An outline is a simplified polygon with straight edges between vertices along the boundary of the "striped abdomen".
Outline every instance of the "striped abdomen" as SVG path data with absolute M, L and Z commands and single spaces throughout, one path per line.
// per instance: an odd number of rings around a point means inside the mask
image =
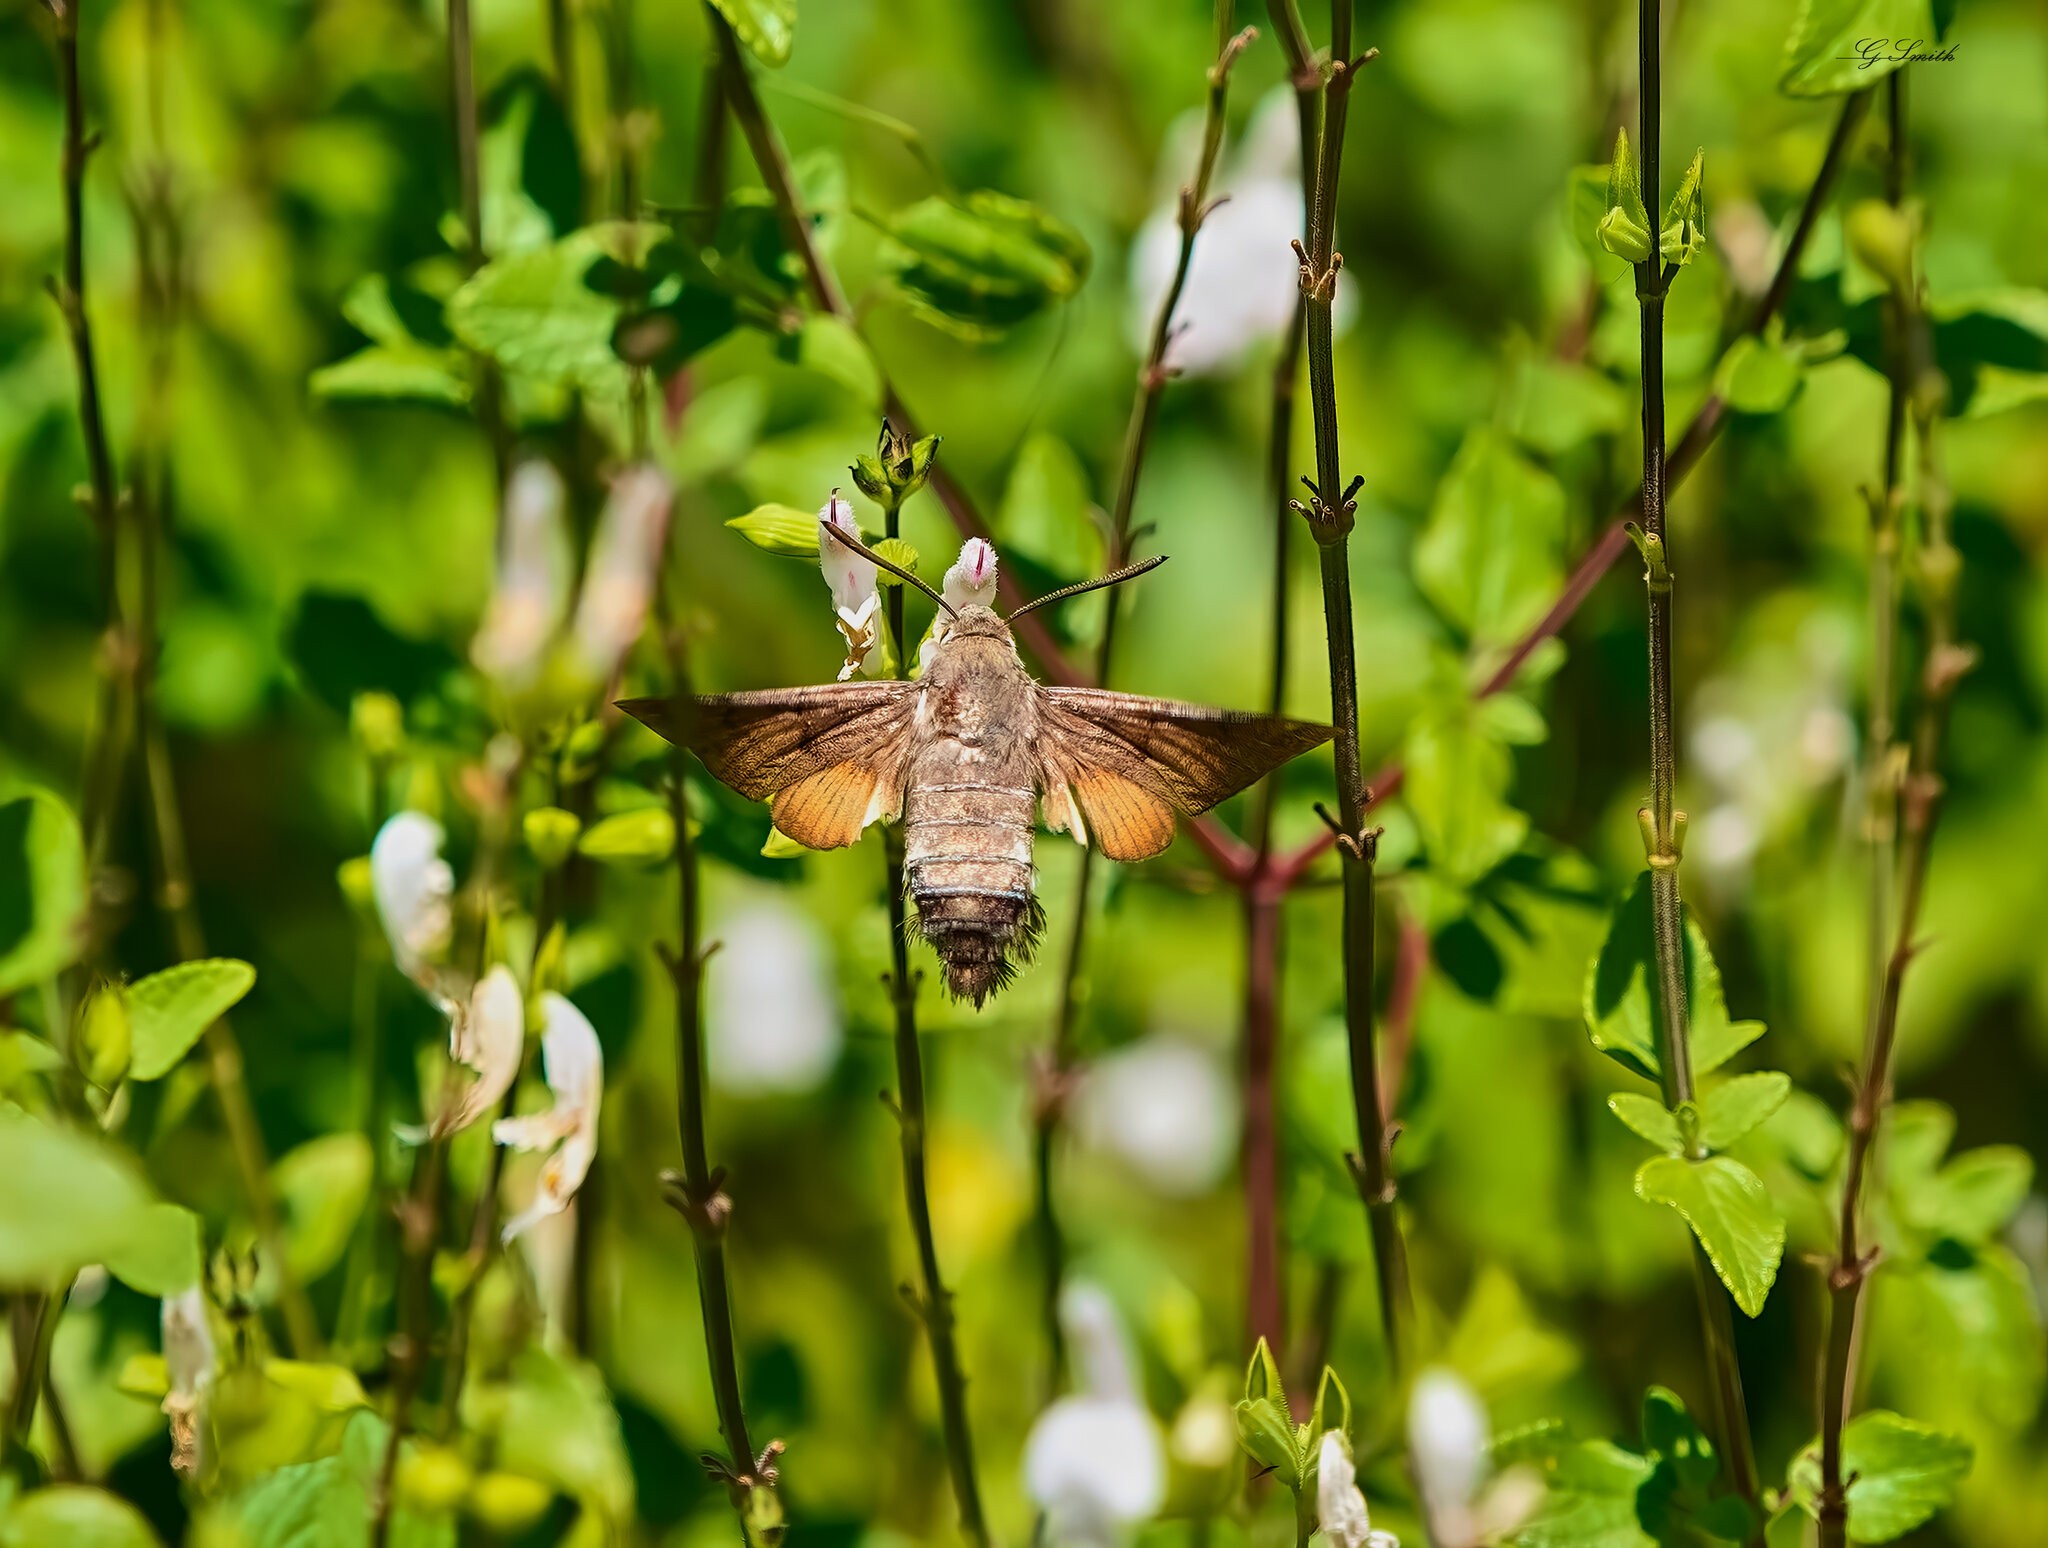
M 946 759 L 943 768 L 917 770 L 910 782 L 905 804 L 906 880 L 922 929 L 944 965 L 948 989 L 978 1005 L 1013 974 L 1011 956 L 1028 957 L 1038 918 L 1031 888 L 1034 792 L 985 766 Z M 986 784 L 973 776 L 987 768 Z

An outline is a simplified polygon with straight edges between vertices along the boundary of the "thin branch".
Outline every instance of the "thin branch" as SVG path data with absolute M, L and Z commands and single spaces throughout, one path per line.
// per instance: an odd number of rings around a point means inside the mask
M 1848 1158 L 1839 1218 L 1839 1247 L 1829 1274 L 1829 1323 L 1822 1378 L 1820 1541 L 1823 1548 L 1841 1548 L 1847 1541 L 1849 1479 L 1844 1476 L 1842 1434 L 1855 1397 L 1859 1320 L 1877 1249 L 1862 1247 L 1860 1210 L 1884 1109 L 1892 1097 L 1892 1068 L 1904 975 L 1914 953 L 1934 835 L 1946 789 L 1940 770 L 1953 695 L 1976 654 L 1957 640 L 1956 589 L 1961 561 L 1950 536 L 1952 499 L 1938 457 L 1942 386 L 1934 370 L 1915 276 L 1901 276 L 1913 283 L 1896 288 L 1888 312 L 1894 400 L 1887 443 L 1887 484 L 1895 489 L 1902 458 L 1903 413 L 1909 406 L 1917 442 L 1922 544 L 1917 567 L 1927 634 L 1913 738 L 1898 806 L 1903 863 L 1890 946 L 1873 1006 L 1849 1121 Z M 1895 208 L 1903 203 L 1906 148 L 1904 70 L 1887 81 L 1891 141 L 1886 193 Z M 1900 503 L 1887 489 L 1887 520 L 1896 522 Z M 1873 697 L 1873 735 L 1881 708 Z
M 1236 59 L 1257 35 L 1254 28 L 1231 34 L 1232 0 L 1218 0 L 1215 11 L 1216 55 L 1207 72 L 1207 96 L 1202 145 L 1192 180 L 1180 189 L 1177 222 L 1181 236 L 1174 271 L 1154 319 L 1129 418 L 1110 523 L 1107 569 L 1114 575 L 1130 564 L 1134 503 L 1165 387 L 1173 373 L 1166 360 L 1175 335 L 1175 318 L 1190 270 L 1197 236 L 1213 207 L 1209 194 L 1223 139 L 1230 71 Z M 1050 1171 L 1063 1102 L 1048 1100 L 1037 1103 L 1038 1233 L 1043 1252 L 1045 1334 L 1051 1363 L 1048 1387 L 1053 1392 L 1060 1386 L 1063 1342 L 1058 1315 L 1059 1284 L 1064 1272 L 1064 1250 L 1054 1205 Z M 1071 926 L 1049 1059 L 1049 1090 L 1064 1090 L 1070 1074 L 1085 982 L 1084 971 L 1096 853 L 1093 845 L 1082 850 L 1072 907 Z M 1120 597 L 1113 592 L 1106 600 L 1094 665 L 1094 682 L 1107 685 L 1112 674 Z M 1040 604 L 1048 597 L 1011 612 L 1011 624 Z
M 1364 827 L 1368 795 L 1362 775 L 1356 658 L 1348 549 L 1360 479 L 1345 483 L 1341 462 L 1334 360 L 1334 298 L 1342 263 L 1333 243 L 1349 92 L 1357 73 L 1372 55 L 1352 58 L 1352 0 L 1331 0 L 1331 59 L 1326 69 L 1307 243 L 1296 243 L 1306 315 L 1307 349 L 1317 471 L 1303 512 L 1318 546 L 1331 686 L 1338 810 L 1335 841 L 1343 861 L 1343 980 L 1354 1111 L 1360 1148 L 1349 1160 L 1372 1234 L 1383 1325 L 1392 1364 L 1401 1369 L 1411 1353 L 1413 1318 L 1405 1244 L 1397 1215 L 1397 1187 L 1388 1156 L 1392 1139 L 1379 1092 L 1374 1003 L 1374 872 L 1378 833 Z

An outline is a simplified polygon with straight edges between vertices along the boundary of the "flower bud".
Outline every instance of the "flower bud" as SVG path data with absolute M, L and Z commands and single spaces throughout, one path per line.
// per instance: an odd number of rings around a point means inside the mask
M 558 807 L 551 806 L 534 809 L 525 814 L 522 825 L 526 845 L 544 869 L 552 870 L 562 865 L 573 851 L 582 828 L 581 820 L 574 813 Z
M 494 1534 L 504 1538 L 519 1537 L 535 1525 L 549 1508 L 554 1496 L 550 1486 L 532 1478 L 504 1471 L 490 1471 L 478 1476 L 469 1491 L 468 1512 Z
M 1646 227 L 1619 207 L 1611 207 L 1598 223 L 1597 236 L 1603 248 L 1633 265 L 1648 260 L 1651 253 L 1650 235 Z
M 1329 1548 L 1399 1548 L 1392 1534 L 1371 1529 L 1367 1503 L 1358 1485 L 1348 1438 L 1341 1431 L 1331 1430 L 1322 1435 L 1317 1464 L 1317 1516 L 1321 1532 Z
M 1844 234 L 1853 256 L 1880 277 L 1895 294 L 1910 294 L 1913 288 L 1914 253 L 1919 225 L 1913 214 L 1881 200 L 1871 199 L 1860 201 L 1849 210 L 1844 222 Z
M 462 1502 L 470 1489 L 472 1475 L 469 1466 L 452 1447 L 424 1443 L 401 1457 L 397 1481 L 398 1498 L 423 1513 L 440 1514 L 453 1509 Z
M 453 872 L 440 853 L 444 837 L 442 826 L 421 812 L 407 810 L 395 814 L 380 828 L 369 857 L 371 891 L 398 968 L 416 981 L 422 979 L 432 961 L 447 949 L 452 932 Z
M 396 756 L 402 749 L 405 738 L 404 713 L 402 706 L 392 695 L 379 691 L 365 691 L 354 696 L 350 710 L 350 733 L 364 757 L 381 762 Z
M 1460 1519 L 1473 1505 L 1486 1469 L 1489 1442 L 1487 1416 L 1477 1397 L 1464 1381 L 1447 1369 L 1437 1368 L 1422 1372 L 1415 1381 L 1410 1398 L 1408 1422 L 1411 1465 L 1427 1515 L 1436 1522 Z
M 131 1050 L 131 1025 L 124 994 L 118 985 L 106 984 L 87 1000 L 80 1018 L 79 1045 L 80 1067 L 87 1080 L 97 1087 L 109 1089 L 119 1082 L 128 1070 Z
M 346 902 L 357 912 L 375 918 L 376 904 L 372 865 L 369 856 L 355 856 L 341 863 L 336 872 L 337 884 Z

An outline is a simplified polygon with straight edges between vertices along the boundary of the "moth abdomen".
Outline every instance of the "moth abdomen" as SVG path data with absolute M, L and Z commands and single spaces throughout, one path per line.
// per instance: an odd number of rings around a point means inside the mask
M 969 782 L 913 784 L 906 805 L 906 882 L 918 912 L 919 927 L 945 966 L 947 988 L 978 1005 L 1014 975 L 1013 957 L 1028 957 L 1037 911 L 1032 892 L 1033 792 L 1027 788 Z

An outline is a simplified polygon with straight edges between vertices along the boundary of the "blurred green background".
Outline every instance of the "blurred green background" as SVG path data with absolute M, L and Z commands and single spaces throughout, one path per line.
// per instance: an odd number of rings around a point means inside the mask
M 1426 734 L 1455 772 L 1384 807 L 1382 994 L 1407 926 L 1432 946 L 1422 971 L 1398 1148 L 1420 1295 L 1500 1429 L 1561 1413 L 1586 1432 L 1632 1435 L 1638 1392 L 1656 1380 L 1704 1398 L 1685 1238 L 1628 1180 L 1641 1146 L 1601 1110 L 1622 1081 L 1588 1043 L 1578 1011 L 1584 966 L 1641 859 L 1633 812 L 1646 796 L 1642 606 L 1632 558 L 1524 676 L 1520 706 L 1476 726 L 1466 695 L 1554 591 L 1636 480 L 1636 306 L 1620 269 L 1573 232 L 1573 168 L 1604 161 L 1616 123 L 1633 120 L 1634 12 L 1603 0 L 1373 0 L 1358 27 L 1383 53 L 1355 90 L 1339 219 L 1348 323 L 1337 345 L 1345 465 L 1365 478 L 1352 546 L 1367 767 L 1407 754 Z M 336 886 L 374 832 L 372 784 L 348 709 L 364 690 L 395 694 L 408 713 L 400 765 L 374 799 L 437 806 L 460 874 L 477 843 L 466 801 L 492 702 L 468 666 L 497 526 L 490 444 L 461 407 L 314 391 L 315 373 L 366 347 L 363 280 L 389 275 L 405 326 L 461 279 L 443 22 L 435 10 L 385 1 L 113 0 L 84 9 L 84 90 L 103 133 L 86 184 L 89 286 L 109 423 L 124 462 L 145 408 L 131 196 L 152 165 L 165 167 L 185 238 L 186 309 L 166 409 L 176 516 L 167 564 L 161 685 L 203 915 L 213 949 L 256 964 L 236 1023 L 273 1153 L 349 1129 L 365 981 L 401 1107 L 443 1029 Z M 1199 112 L 1213 20 L 1200 5 L 807 3 L 763 95 L 819 216 L 817 236 L 851 296 L 861 337 L 993 523 L 1006 560 L 1047 584 L 1101 561 L 1097 509 L 1114 489 L 1147 298 L 1133 293 L 1133 237 L 1170 205 Z M 1814 343 L 1760 412 L 1740 412 L 1672 505 L 1687 894 L 1771 1063 L 1838 1112 L 1863 1017 L 1860 808 L 1868 515 L 1861 490 L 1881 476 L 1885 384 L 1869 329 L 1880 284 L 1844 250 L 1839 210 L 1873 196 L 1884 134 L 1874 115 L 1855 144 L 1788 309 L 1788 334 Z M 1956 412 L 1944 432 L 1963 564 L 1961 633 L 1983 653 L 1954 706 L 1950 798 L 1904 1008 L 1900 1096 L 1953 1108 L 1956 1148 L 2048 1143 L 2048 21 L 2033 0 L 1967 0 L 1949 26 L 1955 60 L 1911 69 L 1912 182 Z M 874 842 L 846 853 L 770 860 L 766 816 L 703 791 L 714 1153 L 737 1201 L 729 1242 L 752 1430 L 786 1440 L 791 1544 L 948 1540 L 953 1529 L 929 1361 L 896 1289 L 913 1269 L 889 1115 L 874 1099 L 893 1083 Z M 1192 1398 L 1234 1394 L 1245 1356 L 1244 1214 L 1236 1167 L 1242 920 L 1186 842 L 1099 887 L 1079 1044 L 1093 1063 L 1054 1178 L 1074 1273 L 1108 1287 L 1170 1424 Z M 509 1368 L 536 1286 L 566 1311 L 546 1334 L 600 1376 L 549 1430 L 563 1493 L 610 1501 L 619 1541 L 731 1540 L 725 1500 L 694 1456 L 717 1445 L 687 1232 L 658 1196 L 675 1153 L 671 991 L 650 947 L 674 929 L 674 874 L 663 867 L 579 867 L 570 892 L 572 995 L 596 1024 L 610 1066 L 597 1164 L 577 1210 L 581 1242 L 531 1264 L 517 1251 L 485 1282 L 486 1358 Z M 75 795 L 94 699 L 99 612 L 72 365 L 43 277 L 58 269 L 60 120 L 49 22 L 28 3 L 0 17 L 0 777 Z M 655 454 L 678 484 L 672 551 L 700 687 L 761 687 L 829 680 L 839 661 L 813 567 L 752 548 L 722 524 L 771 501 L 813 510 L 872 442 L 880 413 L 869 355 L 830 359 L 740 327 L 702 351 L 667 387 Z M 1045 1401 L 1027 1075 L 1050 1032 L 1078 853 L 1041 837 L 1041 892 L 1054 925 L 1045 959 L 979 1014 L 926 992 L 933 1190 L 990 1513 L 1007 1541 L 1031 1530 L 1018 1457 Z M 709 35 L 697 8 L 571 0 L 573 156 L 538 122 L 561 123 L 549 9 L 538 0 L 479 0 L 476 75 L 485 100 L 486 237 L 616 209 L 622 87 L 641 194 L 684 225 L 702 188 L 698 164 Z M 1257 708 L 1270 672 L 1269 332 L 1168 388 L 1134 519 L 1173 561 L 1126 599 L 1116 685 Z M 2048 1517 L 2041 1343 L 2048 1200 L 1967 1247 L 1939 1237 L 1880 1277 L 1866 1343 L 1870 1398 L 1966 1435 L 1978 1449 L 1957 1507 L 1911 1540 L 2035 1544 Z M 1674 433 L 1714 382 L 1813 174 L 1837 105 L 1779 91 L 1789 7 L 1727 0 L 1672 9 L 1666 53 L 1666 180 L 1704 145 L 1711 248 L 1674 290 L 1669 330 Z M 1336 902 L 1322 872 L 1288 904 L 1281 1048 L 1285 1258 L 1291 1329 L 1336 1295 L 1330 1358 L 1360 1406 L 1361 1454 L 1400 1423 L 1388 1397 L 1362 1217 L 1338 1158 L 1355 1140 L 1344 1077 Z M 1030 200 L 1084 237 L 1084 282 L 992 340 L 966 340 L 905 305 L 883 229 L 891 212 L 945 190 L 992 188 Z M 156 1305 L 117 1285 L 66 1315 L 54 1356 L 82 1458 L 167 1538 L 186 1529 L 154 1405 L 115 1390 L 128 1355 L 155 1347 Z M 1737 1331 L 1767 1479 L 1813 1436 L 1820 1195 L 1785 1173 L 1792 1224 L 1777 1293 Z M 131 1126 L 164 1196 L 246 1234 L 227 1145 L 188 1065 Z M 1237 64 L 1220 189 L 1257 197 L 1259 115 L 1289 122 L 1282 57 L 1267 32 Z M 1288 709 L 1329 713 L 1311 545 L 1297 531 L 1287 574 Z M 1462 611 L 1457 582 L 1414 562 L 1425 531 L 1491 519 L 1514 562 Z M 605 457 L 616 382 L 589 384 L 592 429 L 562 430 L 567 388 L 513 403 L 523 446 L 567 462 Z M 662 749 L 636 728 L 620 735 L 595 796 L 601 810 L 649 804 Z M 141 874 L 111 955 L 138 976 L 174 960 Z M 1331 787 L 1327 751 L 1281 780 L 1278 831 L 1289 844 Z M 929 576 L 959 542 L 935 497 L 904 513 Z M 118 858 L 147 869 L 139 793 L 115 832 Z M 344 1292 L 339 1249 L 318 1268 L 315 1302 L 330 1316 Z M 1362 1466 L 1402 1529 L 1399 1462 Z M 626 685 L 658 691 L 666 672 L 650 641 Z M 759 182 L 735 132 L 724 163 L 736 190 Z M 1183 1468 L 1173 1508 L 1185 1516 L 1209 1486 Z M 1085 606 L 1055 626 L 1084 644 L 1099 615 Z M 454 1156 L 459 1187 L 479 1175 L 480 1142 Z

